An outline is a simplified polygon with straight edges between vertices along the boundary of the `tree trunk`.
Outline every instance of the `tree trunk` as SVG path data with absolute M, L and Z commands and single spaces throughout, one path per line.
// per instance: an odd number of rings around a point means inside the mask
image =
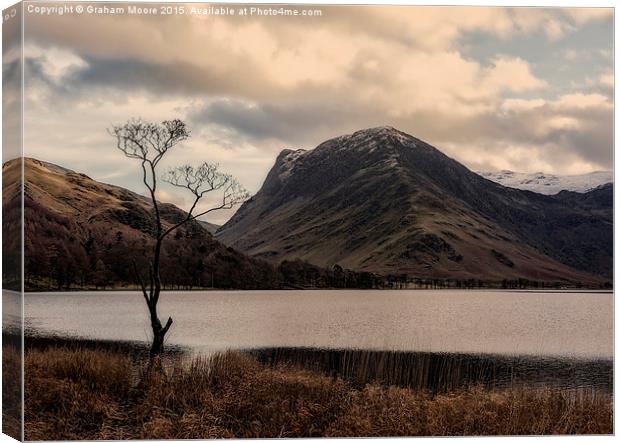
M 154 327 L 153 330 L 153 338 L 152 345 L 150 351 L 150 356 L 153 357 L 158 355 L 162 353 L 164 348 L 164 343 L 165 333 L 161 333 L 161 328 L 158 332 Z
M 148 305 L 151 318 L 151 323 L 153 335 L 153 339 L 150 353 L 151 357 L 163 353 L 165 335 L 172 321 L 170 317 L 165 328 L 162 326 L 157 313 L 157 305 L 161 291 L 160 264 L 161 246 L 162 242 L 161 233 L 161 224 L 159 214 L 156 208 L 157 224 L 158 231 L 157 234 L 157 240 L 154 249 L 152 269 L 151 289 L 152 293 L 150 301 Z
M 171 317 L 169 317 L 165 326 L 162 326 L 157 314 L 157 301 L 159 294 L 157 294 L 153 302 L 147 303 L 150 314 L 153 337 L 150 352 L 151 357 L 161 354 L 164 349 L 164 339 L 173 321 Z

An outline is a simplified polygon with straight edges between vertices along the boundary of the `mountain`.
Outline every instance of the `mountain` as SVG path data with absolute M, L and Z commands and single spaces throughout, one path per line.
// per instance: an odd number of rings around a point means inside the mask
M 231 219 L 216 232 L 217 238 L 226 244 L 247 253 L 274 261 L 302 259 L 320 266 L 339 265 L 383 274 L 396 273 L 438 278 L 499 280 L 521 278 L 539 280 L 597 282 L 609 279 L 612 273 L 613 236 L 612 223 L 612 188 L 609 184 L 585 194 L 565 192 L 550 196 L 505 187 L 478 175 L 423 141 L 390 127 L 379 127 L 360 131 L 326 141 L 312 150 L 286 149 L 279 154 L 260 191 L 243 205 Z
M 199 220 L 199 222 L 209 233 L 213 234 L 219 229 L 220 225 L 215 224 L 205 221 Z
M 613 182 L 613 171 L 597 171 L 580 175 L 572 175 L 560 176 L 541 172 L 529 173 L 521 173 L 508 170 L 503 170 L 498 172 L 476 172 L 481 176 L 504 186 L 519 189 L 550 195 L 556 194 L 563 190 L 584 193 L 592 190 L 602 185 Z
M 25 278 L 26 287 L 32 289 L 58 289 L 70 287 L 101 287 L 131 283 L 135 283 L 134 262 L 139 269 L 147 269 L 145 258 L 152 248 L 155 228 L 151 215 L 151 203 L 147 198 L 120 187 L 98 182 L 85 175 L 45 162 L 28 158 L 24 160 Z M 263 261 L 251 258 L 223 245 L 215 239 L 201 223 L 192 222 L 180 229 L 165 242 L 162 258 L 162 280 L 169 287 L 210 286 L 213 282 L 217 287 L 254 288 L 273 287 L 277 285 L 277 276 L 273 266 Z M 13 220 L 18 227 L 20 201 L 18 187 L 20 168 L 19 159 L 3 164 L 3 209 L 6 221 Z M 185 212 L 171 204 L 162 204 L 160 208 L 165 226 L 169 226 L 185 217 Z M 10 249 L 14 239 L 3 236 L 3 248 Z M 4 268 L 3 274 L 19 270 Z

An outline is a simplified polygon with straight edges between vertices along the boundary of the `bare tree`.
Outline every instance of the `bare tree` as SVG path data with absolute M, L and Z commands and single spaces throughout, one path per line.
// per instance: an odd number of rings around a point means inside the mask
M 157 123 L 151 123 L 138 120 L 130 120 L 125 124 L 114 126 L 109 132 L 117 139 L 117 148 L 128 158 L 137 160 L 140 164 L 142 180 L 148 191 L 152 203 L 154 221 L 156 229 L 155 243 L 149 265 L 147 282 L 134 262 L 134 272 L 141 289 L 149 311 L 153 335 L 150 354 L 154 356 L 163 351 L 165 337 L 173 322 L 170 316 L 164 326 L 158 316 L 157 307 L 162 287 L 160 272 L 162 244 L 167 236 L 185 224 L 216 210 L 229 209 L 249 198 L 248 192 L 230 175 L 220 172 L 218 165 L 205 163 L 196 167 L 185 165 L 170 169 L 161 179 L 176 187 L 183 188 L 191 192 L 193 196 L 193 203 L 186 216 L 176 223 L 167 222 L 162 219 L 157 195 L 158 179 L 158 165 L 167 153 L 176 146 L 190 137 L 190 132 L 183 121 L 176 119 Z M 199 203 L 206 194 L 218 191 L 222 194 L 218 204 L 205 210 L 198 210 Z

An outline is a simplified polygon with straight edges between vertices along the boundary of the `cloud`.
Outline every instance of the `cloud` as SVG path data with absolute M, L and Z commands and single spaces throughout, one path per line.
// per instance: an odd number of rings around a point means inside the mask
M 588 23 L 609 20 L 613 17 L 613 8 L 519 8 L 514 10 L 514 20 L 516 28 L 525 33 L 541 31 L 552 41 L 557 41 L 576 31 Z
M 512 139 L 517 143 L 527 143 L 540 147 L 541 152 L 539 157 L 548 159 L 549 165 L 566 163 L 565 154 L 572 161 L 579 159 L 589 165 L 611 165 L 613 140 L 613 104 L 608 97 L 596 93 L 590 94 L 577 93 L 564 95 L 549 101 L 539 99 L 529 100 L 507 100 L 501 105 L 505 113 L 501 117 L 504 123 L 496 122 L 498 127 L 508 130 L 504 137 L 507 141 Z M 572 169 L 577 170 L 580 165 L 576 165 Z
M 190 119 L 194 122 L 201 124 L 214 124 L 233 129 L 254 139 L 260 139 L 275 138 L 280 140 L 294 137 L 303 125 L 312 130 L 321 125 L 321 117 L 315 110 L 306 108 L 293 109 L 266 104 L 262 104 L 226 99 L 221 99 L 213 102 L 191 114 Z
M 532 72 L 528 62 L 519 58 L 511 58 L 503 56 L 494 59 L 492 68 L 489 68 L 486 80 L 490 87 L 494 87 L 500 91 L 505 90 L 513 92 L 522 92 L 544 88 L 548 84 L 543 80 L 535 77 Z
M 3 160 L 6 161 L 21 155 L 21 113 L 22 109 L 21 92 L 21 74 L 22 70 L 21 59 L 21 46 L 19 45 L 21 30 L 19 24 L 19 20 L 8 20 L 3 23 L 2 65 L 3 121 L 2 141 L 3 147 Z
M 43 74 L 53 81 L 59 82 L 64 80 L 73 73 L 81 71 L 88 67 L 88 63 L 79 56 L 70 50 L 56 47 L 50 47 L 44 48 L 34 44 L 31 44 L 24 47 L 24 57 L 33 60 L 38 60 L 42 68 Z
M 569 17 L 576 25 L 580 26 L 592 21 L 608 20 L 613 18 L 614 11 L 613 8 L 597 7 L 586 8 L 570 8 L 562 9 L 563 13 Z
M 563 111 L 570 110 L 586 110 L 590 111 L 602 108 L 609 110 L 613 109 L 612 105 L 605 96 L 598 94 L 591 94 L 575 93 L 562 96 L 554 102 L 554 106 Z
M 606 72 L 602 74 L 601 74 L 598 79 L 601 86 L 608 89 L 611 92 L 613 92 L 614 84 L 614 76 L 612 72 Z
M 278 151 L 285 147 L 312 148 L 326 139 L 366 127 L 391 125 L 424 139 L 474 169 L 497 168 L 562 173 L 611 168 L 613 93 L 612 59 L 607 48 L 581 38 L 580 33 L 612 28 L 611 9 L 403 7 L 327 7 L 322 18 L 284 18 L 98 16 L 26 17 L 27 36 L 26 57 L 26 147 L 29 154 L 85 172 L 96 178 L 141 191 L 134 166 L 115 151 L 105 128 L 133 117 L 157 121 L 177 117 L 187 119 L 194 135 L 168 163 L 217 161 L 253 192 L 259 188 Z M 596 54 L 597 64 L 583 64 L 581 78 L 555 69 L 540 69 L 540 60 L 582 60 L 586 54 Z M 472 32 L 485 37 L 470 43 L 477 46 L 493 42 L 491 55 L 478 59 L 463 50 L 463 39 Z M 514 51 L 525 38 L 535 40 L 537 59 L 528 56 L 528 50 Z M 168 188 L 164 198 L 181 202 Z

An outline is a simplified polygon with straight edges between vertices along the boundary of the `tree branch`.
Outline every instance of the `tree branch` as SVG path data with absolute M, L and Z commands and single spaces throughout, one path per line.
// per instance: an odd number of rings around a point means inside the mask
M 189 190 L 195 197 L 193 203 L 184 219 L 165 230 L 161 235 L 162 239 L 183 225 L 198 218 L 216 210 L 225 209 L 229 209 L 249 198 L 249 193 L 230 175 L 220 172 L 218 164 L 210 164 L 205 162 L 197 167 L 186 165 L 171 169 L 167 173 L 162 180 L 174 186 Z M 193 214 L 201 200 L 207 193 L 223 189 L 222 203 L 217 206 L 201 212 L 198 214 Z
M 162 329 L 162 333 L 165 337 L 166 332 L 167 333 L 173 322 L 172 318 L 170 317 L 169 317 L 165 325 Z

